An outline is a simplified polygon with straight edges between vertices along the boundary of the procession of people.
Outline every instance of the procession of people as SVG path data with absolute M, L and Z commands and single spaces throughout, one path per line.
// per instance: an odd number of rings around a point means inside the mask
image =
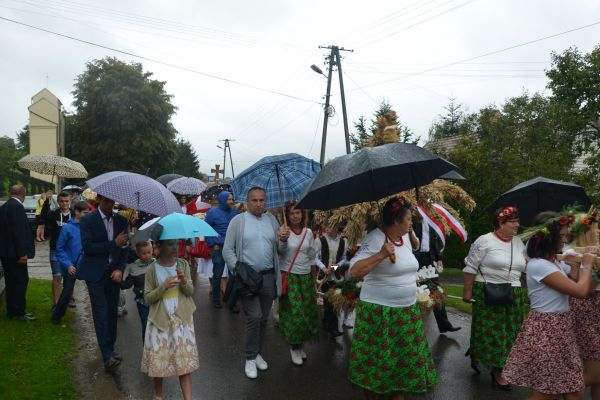
M 363 227 L 358 243 L 350 243 L 345 221 L 313 213 L 315 201 L 325 210 L 357 202 L 336 191 L 336 182 L 327 183 L 335 195 L 322 196 L 319 169 L 308 163 L 312 176 L 301 185 L 305 197 L 287 190 L 295 185 L 278 174 L 274 190 L 265 179 L 268 162 L 249 168 L 258 171 L 251 180 L 244 171 L 237 180 L 213 190 L 194 178 L 177 179 L 164 187 L 152 179 L 128 173 L 108 173 L 87 181 L 91 190 L 84 201 L 64 191 L 58 194 L 59 208 L 50 212 L 42 200 L 37 221 L 45 221 L 50 233 L 53 305 L 51 322 L 60 324 L 71 300 L 76 279 L 85 281 L 101 358 L 107 371 L 118 369 L 124 357 L 116 349 L 119 301 L 123 291 L 132 288 L 140 320 L 142 355 L 140 371 L 153 378 L 155 399 L 163 399 L 163 378 L 177 375 L 184 399 L 192 399 L 192 375 L 199 368 L 211 368 L 198 353 L 194 322 L 196 279 L 199 274 L 211 279 L 209 300 L 218 313 L 224 303 L 235 316 L 240 304 L 245 317 L 245 344 L 238 372 L 254 380 L 269 367 L 265 337 L 269 319 L 275 314 L 281 339 L 287 344 L 292 365 L 300 367 L 307 363 L 306 345 L 317 340 L 322 325 L 333 341 L 346 331 L 352 339 L 348 363 L 348 380 L 363 390 L 366 399 L 403 399 L 409 393 L 426 394 L 440 381 L 425 332 L 423 314 L 432 311 L 441 334 L 451 334 L 461 329 L 449 319 L 444 302 L 424 302 L 417 299 L 420 284 L 441 289 L 443 234 L 422 204 L 414 204 L 401 193 L 410 183 L 372 200 L 377 224 Z M 466 360 L 478 375 L 485 366 L 500 396 L 514 385 L 532 389 L 534 399 L 583 399 L 584 387 L 591 386 L 594 400 L 600 399 L 600 326 L 586 315 L 599 315 L 597 275 L 593 274 L 598 252 L 598 218 L 594 209 L 558 212 L 540 209 L 524 233 L 520 225 L 520 208 L 511 203 L 492 212 L 492 231 L 475 239 L 465 260 L 463 300 L 472 305 L 471 338 Z M 6 277 L 8 318 L 27 321 L 36 319 L 27 312 L 25 300 L 28 278 L 26 261 L 34 256 L 36 240 L 45 240 L 41 231 L 31 232 L 22 205 L 26 192 L 22 185 L 12 186 L 10 200 L 0 207 L 0 254 Z M 129 201 L 128 190 L 137 184 L 137 197 Z M 435 269 L 435 277 L 419 273 L 424 270 Z M 115 201 L 123 206 L 117 213 Z M 279 174 L 283 163 L 274 170 Z

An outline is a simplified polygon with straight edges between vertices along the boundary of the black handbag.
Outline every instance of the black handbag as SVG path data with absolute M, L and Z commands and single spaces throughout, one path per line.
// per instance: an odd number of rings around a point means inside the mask
M 484 281 L 484 303 L 488 305 L 497 306 L 506 305 L 510 305 L 514 303 L 512 287 L 511 283 L 503 283 L 499 284 L 486 282 L 485 278 L 481 270 L 481 266 L 479 266 L 479 271 Z M 508 280 L 510 280 L 510 273 L 512 268 L 513 258 L 513 244 L 511 240 L 511 258 L 508 275 Z
M 262 287 L 263 279 L 261 274 L 257 272 L 249 265 L 243 262 L 239 261 L 236 264 L 236 271 L 235 279 L 240 282 L 242 287 L 239 294 L 243 296 L 253 296 L 258 295 Z

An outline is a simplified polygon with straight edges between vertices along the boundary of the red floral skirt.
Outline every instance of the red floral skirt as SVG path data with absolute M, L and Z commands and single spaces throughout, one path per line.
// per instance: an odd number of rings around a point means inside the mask
M 575 338 L 575 333 L 571 313 L 543 313 L 531 310 L 521 329 L 504 367 L 502 376 L 512 384 L 530 388 L 545 394 L 561 394 L 577 392 L 584 389 L 583 368 Z
M 596 361 L 600 361 L 600 292 L 596 292 L 588 298 L 582 299 L 570 298 L 570 305 L 579 352 L 583 360 Z

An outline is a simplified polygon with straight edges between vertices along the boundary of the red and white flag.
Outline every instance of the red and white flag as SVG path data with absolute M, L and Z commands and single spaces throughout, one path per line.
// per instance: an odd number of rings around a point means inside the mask
M 466 229 L 459 222 L 450 212 L 440 205 L 434 202 L 433 206 L 436 210 L 447 222 L 449 226 L 461 239 L 463 243 L 466 243 L 468 236 Z
M 444 247 L 445 247 L 446 236 L 444 231 L 444 227 L 441 221 L 429 214 L 426 209 L 419 205 L 417 205 L 417 210 L 418 208 L 419 213 L 425 222 L 437 233 L 440 238 L 442 242 Z

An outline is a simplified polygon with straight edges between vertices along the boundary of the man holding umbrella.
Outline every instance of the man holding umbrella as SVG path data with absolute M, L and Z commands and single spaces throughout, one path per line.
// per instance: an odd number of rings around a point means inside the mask
M 262 276 L 262 284 L 258 294 L 242 297 L 242 302 L 246 316 L 246 324 L 245 353 L 246 357 L 245 372 L 247 377 L 251 379 L 257 378 L 257 369 L 266 370 L 269 366 L 261 356 L 262 344 L 265 335 L 266 325 L 273 301 L 281 292 L 280 284 L 281 280 L 278 253 L 285 251 L 290 233 L 289 228 L 280 228 L 275 218 L 266 212 L 266 195 L 265 190 L 259 187 L 253 187 L 248 191 L 247 200 L 247 211 L 234 217 L 228 227 L 223 248 L 223 256 L 227 265 L 235 273 L 238 268 L 250 268 Z
M 215 229 L 219 235 L 218 237 L 207 237 L 206 241 L 211 250 L 211 256 L 213 264 L 212 293 L 212 299 L 215 308 L 222 308 L 221 297 L 221 278 L 223 274 L 225 266 L 225 261 L 223 258 L 223 245 L 225 241 L 226 233 L 230 222 L 238 213 L 234 206 L 234 199 L 232 194 L 226 190 L 218 194 L 219 206 L 209 209 L 206 215 L 205 221 Z
M 81 237 L 83 248 L 83 256 L 77 274 L 77 278 L 86 281 L 91 303 L 95 329 L 105 367 L 108 371 L 113 369 L 121 363 L 121 356 L 113 350 L 117 334 L 117 317 L 119 296 L 120 290 L 119 286 L 127 259 L 127 219 L 117 214 L 113 214 L 114 200 L 97 194 L 98 209 L 82 218 L 80 222 Z

